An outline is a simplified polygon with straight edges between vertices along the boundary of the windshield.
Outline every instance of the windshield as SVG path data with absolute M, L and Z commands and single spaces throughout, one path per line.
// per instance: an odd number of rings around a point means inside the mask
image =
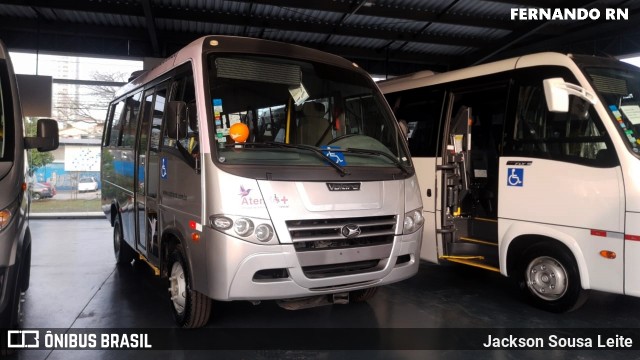
M 208 61 L 211 103 L 216 133 L 213 145 L 217 148 L 217 161 L 227 164 L 245 164 L 271 166 L 325 166 L 329 160 L 346 169 L 350 167 L 363 166 L 396 168 L 410 165 L 395 119 L 388 110 L 374 83 L 361 72 L 318 63 L 272 57 L 239 55 L 235 56 L 210 54 Z
M 625 69 L 619 68 L 609 68 L 593 67 L 585 69 L 591 80 L 596 90 L 604 101 L 607 108 L 612 113 L 623 139 L 633 153 L 640 156 L 640 69 L 634 69 L 631 67 Z

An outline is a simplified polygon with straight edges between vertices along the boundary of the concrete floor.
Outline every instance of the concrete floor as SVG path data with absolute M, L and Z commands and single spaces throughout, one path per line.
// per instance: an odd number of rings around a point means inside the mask
M 215 303 L 208 329 L 263 328 L 265 332 L 286 328 L 312 328 L 335 329 L 356 328 L 446 328 L 595 328 L 637 328 L 640 320 L 640 299 L 630 297 L 593 292 L 585 306 L 575 312 L 564 314 L 552 314 L 537 310 L 523 303 L 509 281 L 498 274 L 460 266 L 439 266 L 423 263 L 417 276 L 403 282 L 383 287 L 369 303 L 330 306 L 294 311 L 285 310 L 268 301 L 255 306 L 247 302 Z M 33 253 L 31 283 L 25 306 L 24 328 L 160 328 L 170 329 L 175 326 L 168 307 L 167 282 L 153 276 L 146 265 L 116 268 L 112 251 L 112 229 L 105 219 L 76 219 L 72 220 L 32 220 Z M 562 350 L 509 351 L 409 350 L 360 351 L 352 350 L 291 350 L 256 351 L 244 350 L 229 351 L 167 350 L 113 351 L 91 350 L 24 350 L 9 358 L 34 360 L 49 359 L 191 359 L 195 358 L 240 359 L 409 359 L 433 358 L 440 359 L 469 359 L 488 358 L 511 359 L 563 359 L 567 358 L 596 359 L 640 358 L 640 351 Z M 313 331 L 301 330 L 315 336 Z M 193 330 L 194 337 L 201 330 Z M 460 330 L 460 336 L 465 336 L 464 330 Z M 640 337 L 640 328 L 635 333 Z

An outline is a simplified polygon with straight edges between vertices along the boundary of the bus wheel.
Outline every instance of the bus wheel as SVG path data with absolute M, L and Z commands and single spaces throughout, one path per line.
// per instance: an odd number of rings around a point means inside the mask
M 196 328 L 204 326 L 208 322 L 211 311 L 211 300 L 203 294 L 191 289 L 190 278 L 188 273 L 188 269 L 182 247 L 178 245 L 171 255 L 169 261 L 170 276 L 169 279 L 170 285 L 169 290 L 171 298 L 173 315 L 178 325 L 184 328 Z
M 349 295 L 349 297 L 350 301 L 355 302 L 364 302 L 370 300 L 377 293 L 378 289 L 378 287 L 370 287 L 372 288 L 368 288 L 359 290 L 351 291 Z
M 546 244 L 537 244 L 525 251 L 518 274 L 518 283 L 526 298 L 535 306 L 544 310 L 557 313 L 571 311 L 576 309 L 583 305 L 587 298 L 588 294 L 581 286 L 580 276 L 577 264 L 573 256 L 557 247 Z
M 118 216 L 116 216 L 114 223 L 113 243 L 114 247 L 114 253 L 116 260 L 116 264 L 130 264 L 134 257 L 134 250 L 126 242 L 123 237 L 123 233 L 122 226 L 120 220 Z

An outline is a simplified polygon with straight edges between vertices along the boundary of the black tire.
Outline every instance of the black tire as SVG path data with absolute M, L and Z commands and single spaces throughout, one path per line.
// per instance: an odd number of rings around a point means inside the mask
M 31 257 L 31 244 L 29 243 L 23 255 L 20 278 L 20 288 L 22 292 L 26 292 L 28 290 L 30 283 L 30 279 Z
M 533 246 L 525 251 L 518 267 L 517 274 L 517 281 L 519 288 L 527 300 L 534 306 L 550 312 L 559 313 L 576 310 L 584 304 L 588 296 L 588 291 L 582 289 L 579 271 L 576 261 L 569 251 L 549 243 L 541 243 Z
M 27 264 L 24 257 L 19 263 L 14 266 L 15 270 L 9 272 L 9 282 L 7 285 L 7 289 L 9 297 L 9 301 L 6 307 L 2 313 L 0 313 L 0 334 L 5 340 L 7 335 L 3 330 L 13 330 L 21 328 L 22 318 L 22 308 L 21 303 L 23 290 L 22 289 L 25 279 L 25 267 Z M 3 357 L 11 355 L 15 353 L 15 348 L 0 348 L 0 356 Z M 30 258 L 28 262 L 30 264 Z
M 349 298 L 350 302 L 364 302 L 370 300 L 377 293 L 378 289 L 378 287 L 370 287 L 372 288 L 368 288 L 359 290 L 351 291 L 349 294 Z
M 114 253 L 117 265 L 130 264 L 135 256 L 135 252 L 128 243 L 124 240 L 122 227 L 120 220 L 117 215 L 114 221 L 113 239 Z
M 35 192 L 36 193 L 32 193 L 32 198 L 33 200 L 37 200 L 41 199 L 41 195 L 39 193 Z
M 189 273 L 189 269 L 183 249 L 179 244 L 170 255 L 168 264 L 169 278 L 170 284 L 169 289 L 171 302 L 170 306 L 176 322 L 181 328 L 198 328 L 206 325 L 210 317 L 212 304 L 210 299 L 204 295 L 192 289 Z

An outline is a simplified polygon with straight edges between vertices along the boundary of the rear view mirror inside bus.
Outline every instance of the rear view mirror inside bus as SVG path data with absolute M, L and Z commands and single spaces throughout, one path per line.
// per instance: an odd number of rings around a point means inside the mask
M 167 109 L 167 118 L 166 122 L 167 130 L 168 135 L 172 138 L 178 140 L 186 136 L 187 126 L 186 103 L 181 101 L 169 101 Z
M 594 94 L 577 85 L 571 83 L 565 82 L 563 78 L 549 78 L 543 80 L 543 85 L 547 107 L 550 112 L 565 113 L 569 111 L 569 95 L 577 96 L 593 104 L 596 104 L 596 98 Z

